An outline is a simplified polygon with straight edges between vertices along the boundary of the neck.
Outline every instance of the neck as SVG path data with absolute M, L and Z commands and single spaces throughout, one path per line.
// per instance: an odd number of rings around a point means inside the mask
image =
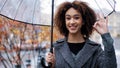
M 67 42 L 76 43 L 81 43 L 85 41 L 85 40 L 82 34 L 70 34 L 69 33 Z

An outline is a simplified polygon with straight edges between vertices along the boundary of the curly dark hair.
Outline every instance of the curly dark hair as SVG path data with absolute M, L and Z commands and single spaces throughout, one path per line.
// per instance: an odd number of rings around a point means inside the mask
M 65 18 L 65 14 L 67 11 L 67 10 L 71 8 L 71 7 L 78 11 L 81 15 L 83 20 L 83 24 L 85 25 L 82 25 L 81 32 L 85 37 L 85 38 L 89 38 L 93 31 L 93 26 L 96 21 L 96 15 L 93 9 L 89 7 L 87 3 L 86 2 L 78 1 L 75 1 L 71 2 L 65 2 L 63 3 L 59 6 L 57 11 L 55 15 L 54 22 L 55 27 L 57 27 L 57 28 L 60 33 L 61 34 L 65 36 L 68 36 L 69 31 L 68 30 L 66 27 Z

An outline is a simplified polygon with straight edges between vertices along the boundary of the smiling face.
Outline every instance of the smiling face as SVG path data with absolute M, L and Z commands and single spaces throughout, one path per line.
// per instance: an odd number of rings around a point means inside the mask
M 80 33 L 81 35 L 81 29 L 83 22 L 82 24 L 82 19 L 81 15 L 78 11 L 73 8 L 71 8 L 68 10 L 67 11 L 65 15 L 66 28 L 68 29 L 70 35 L 71 34 L 76 34 Z

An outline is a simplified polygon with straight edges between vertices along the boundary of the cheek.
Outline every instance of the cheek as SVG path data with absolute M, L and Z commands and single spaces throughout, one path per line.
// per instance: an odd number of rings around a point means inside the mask
M 83 23 L 80 19 L 78 22 L 79 25 L 82 25 Z
M 78 23 L 79 26 L 80 31 L 84 23 L 81 21 Z
M 68 21 L 65 21 L 65 25 L 67 26 L 68 25 Z

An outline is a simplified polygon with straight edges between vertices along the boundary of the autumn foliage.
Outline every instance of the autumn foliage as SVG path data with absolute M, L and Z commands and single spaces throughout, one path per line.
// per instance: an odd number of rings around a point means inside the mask
M 20 22 L 6 18 L 2 16 L 0 16 L 0 50 L 4 50 L 5 49 L 3 45 L 4 42 L 2 41 L 7 40 L 11 40 L 13 42 L 15 42 L 15 41 L 12 40 L 18 40 L 19 42 L 17 43 L 16 41 L 16 44 L 17 45 L 11 45 L 15 47 L 13 48 L 24 48 L 25 44 L 31 44 L 33 45 L 28 47 L 38 47 L 36 46 L 42 42 L 42 41 L 46 41 L 50 42 L 51 35 L 50 26 L 43 26 L 31 24 L 27 24 L 23 22 Z M 57 30 L 54 29 L 53 37 L 53 41 L 55 41 L 61 37 L 59 33 L 58 34 Z M 7 46 L 9 46 L 8 44 Z

